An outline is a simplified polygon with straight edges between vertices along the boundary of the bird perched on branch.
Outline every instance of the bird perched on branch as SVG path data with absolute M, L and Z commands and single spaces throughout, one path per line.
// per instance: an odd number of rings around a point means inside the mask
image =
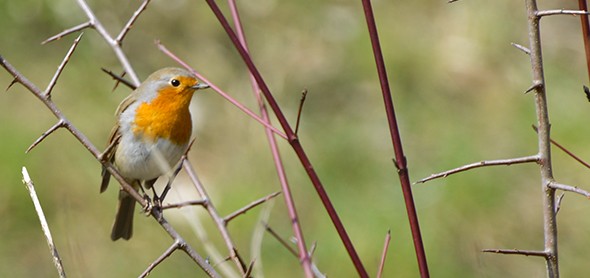
M 199 82 L 195 76 L 186 70 L 178 68 L 163 68 L 153 73 L 125 99 L 121 102 L 116 111 L 117 123 L 113 129 L 109 138 L 109 145 L 113 146 L 110 152 L 106 153 L 106 159 L 112 163 L 129 184 L 137 190 L 142 186 L 149 189 L 159 177 L 165 174 L 175 166 L 186 151 L 188 147 L 192 130 L 192 124 L 189 105 L 195 91 L 210 87 L 206 84 Z M 135 203 L 135 199 L 121 188 L 119 192 L 119 201 L 115 221 L 112 228 L 111 239 L 116 240 L 120 238 L 127 240 L 131 238 Z M 104 192 L 108 186 L 111 174 L 103 167 L 100 193 Z

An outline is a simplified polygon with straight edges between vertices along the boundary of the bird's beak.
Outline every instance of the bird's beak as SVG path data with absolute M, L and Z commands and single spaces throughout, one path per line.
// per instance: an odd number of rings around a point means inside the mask
M 209 88 L 210 86 L 208 84 L 202 83 L 198 83 L 190 87 L 196 90 L 205 89 Z

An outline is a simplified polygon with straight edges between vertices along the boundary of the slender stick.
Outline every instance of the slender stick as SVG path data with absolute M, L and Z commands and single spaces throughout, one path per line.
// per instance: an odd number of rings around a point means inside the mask
M 390 134 L 395 154 L 396 165 L 406 206 L 406 210 L 410 225 L 416 255 L 421 278 L 429 277 L 429 272 L 421 234 L 419 224 L 418 217 L 413 198 L 406 158 L 403 149 L 398 127 L 388 79 L 379 39 L 371 2 L 370 0 L 362 0 L 365 15 L 376 65 L 389 126 Z
M 223 239 L 230 254 L 230 258 L 234 261 L 239 270 L 241 275 L 245 274 L 247 270 L 247 267 L 243 260 L 240 256 L 231 237 L 227 228 L 224 219 L 220 215 L 215 207 L 212 202 L 206 202 L 204 205 L 210 216 L 215 223 L 218 229 L 221 234 Z M 182 164 L 185 170 L 196 189 L 201 197 L 206 200 L 211 200 L 207 192 L 202 184 L 198 178 L 197 174 L 189 160 L 183 157 Z
M 391 239 L 391 232 L 389 229 L 386 235 L 382 254 L 381 256 L 381 260 L 379 266 L 376 278 L 380 278 L 382 277 L 385 263 L 387 254 Z
M 146 269 L 139 277 L 144 278 L 142 277 L 147 277 L 150 273 L 156 267 L 166 259 L 170 256 L 171 256 L 174 251 L 178 250 L 180 246 L 180 242 L 179 241 L 175 241 L 165 252 L 147 267 Z
M 536 14 L 539 17 L 557 15 L 588 15 L 588 12 L 587 12 L 583 10 L 568 10 L 560 9 L 558 10 L 551 10 L 537 11 Z
M 554 189 L 576 193 L 590 199 L 590 192 L 587 191 L 579 188 L 575 186 L 568 185 L 562 184 L 556 182 L 552 182 L 547 186 Z
M 533 155 L 524 157 L 505 159 L 493 160 L 489 160 L 481 161 L 465 165 L 446 171 L 439 173 L 433 174 L 414 183 L 424 183 L 431 180 L 439 178 L 444 178 L 450 175 L 473 169 L 475 168 L 491 166 L 506 165 L 519 164 L 524 163 L 537 162 L 539 158 L 538 155 Z
M 224 221 L 226 225 L 232 220 L 236 218 L 238 216 L 246 213 L 250 210 L 266 202 L 279 195 L 282 192 L 275 192 L 252 202 L 246 206 L 240 209 L 239 209 L 223 218 L 223 222 Z
M 67 53 L 62 62 L 58 67 L 58 68 L 53 77 L 49 83 L 45 91 L 45 96 L 50 97 L 53 89 L 60 75 L 63 71 L 65 67 L 76 48 L 82 37 L 83 33 L 81 33 L 74 41 L 74 42 Z
M 517 255 L 532 256 L 547 257 L 547 252 L 543 251 L 526 250 L 510 249 L 483 249 L 482 252 L 489 253 L 505 254 L 510 255 Z
M 295 152 L 309 177 L 315 189 L 339 235 L 358 273 L 362 277 L 369 277 L 352 243 L 340 218 L 318 176 L 300 142 L 273 96 L 257 68 L 254 64 L 249 54 L 240 43 L 238 38 L 225 17 L 214 0 L 206 0 L 211 9 L 228 35 L 232 42 L 255 79 L 260 89 L 284 131 L 290 144 Z
M 586 57 L 587 71 L 590 81 L 590 32 L 589 19 L 588 14 L 584 14 L 580 16 L 582 28 L 582 34 Z M 578 0 L 579 8 L 580 10 L 584 11 L 588 11 L 587 2 L 587 0 Z
M 35 190 L 33 182 L 30 177 L 26 168 L 27 167 L 22 167 L 23 182 L 28 190 L 41 224 L 42 229 L 44 234 L 53 259 L 54 264 L 58 273 L 59 277 L 63 278 L 67 277 L 60 257 L 57 248 L 54 243 L 47 221 L 40 203 Z
M 541 18 L 538 14 L 537 4 L 536 0 L 526 0 L 526 7 L 528 18 L 528 28 L 530 56 L 531 63 L 533 84 L 538 85 L 534 87 L 535 97 L 535 107 L 537 119 L 538 133 L 539 163 L 541 178 L 541 184 L 543 193 L 544 237 L 544 251 L 546 255 L 547 276 L 550 278 L 558 278 L 559 276 L 557 228 L 555 210 L 555 189 L 548 186 L 553 182 L 550 137 L 550 126 L 547 105 L 542 57 L 540 28 L 539 24 Z
M 313 270 L 311 264 L 311 259 L 308 252 L 295 204 L 281 157 L 276 140 L 270 129 L 266 128 L 265 133 L 268 141 L 275 166 L 284 197 L 288 212 L 299 251 L 299 258 L 302 264 L 306 277 L 313 277 Z M 235 0 L 228 0 L 229 5 L 233 20 L 237 36 L 241 45 L 246 52 L 249 53 L 247 42 L 244 33 L 238 10 L 236 5 Z M 249 71 L 249 75 L 253 93 L 258 101 L 260 113 L 263 120 L 270 124 L 270 117 L 262 96 L 260 92 L 260 88 L 253 74 Z M 298 116 L 297 125 L 295 133 L 297 132 L 301 110 L 305 96 L 304 93 L 302 100 Z
M 119 45 L 121 45 L 123 40 L 126 35 L 130 30 L 133 25 L 138 18 L 141 13 L 146 9 L 148 4 L 149 4 L 150 0 L 144 0 L 138 9 L 134 12 L 133 16 L 129 19 L 127 23 L 123 28 L 115 40 Z

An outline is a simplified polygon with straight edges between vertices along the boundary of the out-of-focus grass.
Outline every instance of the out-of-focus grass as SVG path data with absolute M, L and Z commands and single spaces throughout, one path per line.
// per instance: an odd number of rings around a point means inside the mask
M 266 1 L 239 2 L 252 55 L 287 115 L 294 121 L 302 88 L 309 89 L 300 131 L 301 139 L 371 275 L 376 272 L 385 232 L 392 229 L 392 241 L 385 271 L 386 277 L 414 277 L 418 275 L 401 192 L 391 159 L 393 155 L 361 6 L 356 1 Z M 412 180 L 473 161 L 529 155 L 536 151 L 536 136 L 530 127 L 535 121 L 532 95 L 522 94 L 531 82 L 528 57 L 510 46 L 510 41 L 527 45 L 524 4 L 517 1 L 461 1 L 450 6 L 441 1 L 376 1 L 374 5 Z M 33 207 L 20 181 L 20 167 L 27 166 L 35 184 L 69 275 L 88 277 L 137 275 L 171 243 L 152 220 L 137 216 L 133 241 L 112 243 L 108 236 L 116 199 L 115 183 L 105 194 L 98 195 L 100 165 L 66 132 L 60 129 L 29 154 L 23 152 L 55 120 L 31 94 L 17 85 L 0 95 L 0 172 L 3 181 L 0 191 L 0 235 L 0 276 L 23 277 L 46 276 L 54 271 Z M 542 277 L 545 264 L 539 258 L 498 256 L 479 252 L 484 248 L 542 249 L 541 196 L 538 171 L 534 164 L 476 170 L 413 187 L 431 272 L 435 277 Z M 197 94 L 194 105 L 197 142 L 190 156 L 219 210 L 226 214 L 279 188 L 262 128 L 211 91 Z M 152 44 L 156 38 L 238 99 L 256 110 L 243 64 L 203 1 L 153 1 L 124 41 L 124 49 L 141 79 L 156 69 L 174 64 Z M 587 83 L 578 18 L 566 16 L 543 19 L 543 42 L 553 137 L 583 157 L 590 157 L 586 142 L 590 134 L 584 122 L 590 113 L 580 86 Z M 0 1 L 0 53 L 43 89 L 73 40 L 71 36 L 45 46 L 38 45 L 43 39 L 85 20 L 83 13 L 73 1 Z M 122 70 L 112 52 L 93 30 L 88 30 L 54 91 L 54 99 L 73 123 L 102 149 L 114 120 L 113 110 L 129 91 L 121 87 L 112 92 L 113 83 L 99 68 Z M 353 277 L 354 270 L 304 172 L 286 143 L 280 144 L 308 245 L 317 240 L 316 264 L 331 277 Z M 582 197 L 566 195 L 559 217 L 561 269 L 563 276 L 578 275 L 586 270 L 589 223 L 585 215 L 590 206 Z M 301 277 L 298 262 L 266 234 L 260 259 L 268 277 Z M 139 3 L 131 1 L 91 1 L 90 5 L 112 33 L 119 30 Z M 210 220 L 197 208 L 166 212 L 171 220 L 201 253 L 203 249 L 187 222 L 200 218 L 213 243 L 225 250 Z M 562 182 L 585 187 L 589 172 L 558 151 L 553 154 L 556 177 Z M 250 243 L 259 208 L 231 223 L 229 227 L 243 255 L 249 259 Z M 152 273 L 152 277 L 202 276 L 186 256 L 179 252 Z M 281 197 L 277 198 L 269 223 L 286 238 L 292 233 Z M 181 177 L 173 196 L 195 197 Z M 0 86 L 8 86 L 12 77 L 0 72 Z M 549 1 L 541 1 L 541 7 L 551 8 Z

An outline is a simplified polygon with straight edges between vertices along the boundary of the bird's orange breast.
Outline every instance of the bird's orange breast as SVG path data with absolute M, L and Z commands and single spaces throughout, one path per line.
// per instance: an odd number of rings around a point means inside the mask
M 134 134 L 148 138 L 154 141 L 161 138 L 166 139 L 178 144 L 187 144 L 190 138 L 192 129 L 191 115 L 188 108 L 192 97 L 192 92 L 179 92 L 173 88 L 165 88 L 160 90 L 157 96 L 150 102 L 145 102 L 139 105 L 136 111 L 133 130 Z

